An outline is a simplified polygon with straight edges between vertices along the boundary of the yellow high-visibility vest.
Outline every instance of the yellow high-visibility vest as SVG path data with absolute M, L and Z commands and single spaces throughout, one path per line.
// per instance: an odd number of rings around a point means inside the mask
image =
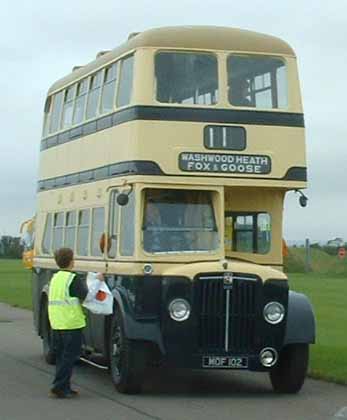
M 85 317 L 79 299 L 76 297 L 70 297 L 69 288 L 76 274 L 66 271 L 58 271 L 52 278 L 49 288 L 48 311 L 49 319 L 52 329 L 57 330 L 68 330 L 84 328 L 86 325 Z

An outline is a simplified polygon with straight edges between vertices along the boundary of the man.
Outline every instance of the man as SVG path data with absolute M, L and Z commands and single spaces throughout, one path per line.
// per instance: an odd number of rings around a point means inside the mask
M 51 396 L 59 398 L 70 398 L 78 395 L 78 391 L 72 389 L 70 384 L 74 364 L 79 357 L 81 352 L 82 340 L 82 330 L 86 325 L 85 316 L 83 312 L 81 304 L 89 294 L 88 298 L 91 298 L 90 293 L 96 294 L 98 290 L 94 290 L 89 292 L 84 279 L 72 271 L 74 264 L 74 258 L 73 251 L 68 248 L 61 248 L 55 252 L 54 256 L 57 264 L 60 269 L 52 278 L 49 289 L 48 311 L 49 319 L 53 332 L 53 338 L 56 355 L 56 371 L 55 376 L 51 390 Z M 98 273 L 98 280 L 104 281 L 103 275 Z
M 235 78 L 234 80 L 233 78 L 229 87 L 229 102 L 233 105 L 237 106 L 250 107 L 255 106 L 251 102 L 249 98 L 250 94 L 249 89 L 249 83 L 246 79 L 242 78 Z

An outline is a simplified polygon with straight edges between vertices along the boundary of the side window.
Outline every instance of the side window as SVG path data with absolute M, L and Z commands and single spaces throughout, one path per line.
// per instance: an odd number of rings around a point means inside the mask
M 132 256 L 134 252 L 135 230 L 135 206 L 134 193 L 129 195 L 129 201 L 127 205 L 122 207 L 121 210 L 120 236 L 120 254 L 123 256 Z
M 101 87 L 102 75 L 102 71 L 100 71 L 90 77 L 89 89 L 87 103 L 86 115 L 86 119 L 90 119 L 95 117 L 98 113 L 98 106 Z
M 102 256 L 102 252 L 101 252 L 99 244 L 100 238 L 104 230 L 105 211 L 104 208 L 100 207 L 101 208 L 94 208 L 92 211 L 92 221 L 91 244 L 91 255 L 96 256 Z
M 271 247 L 271 218 L 269 214 L 265 213 L 259 213 L 257 219 L 257 251 L 261 254 L 265 254 L 269 252 Z
M 52 214 L 47 214 L 44 232 L 42 243 L 42 252 L 45 254 L 50 254 L 51 252 L 52 229 Z
M 114 107 L 114 102 L 116 83 L 117 73 L 118 67 L 118 63 L 115 63 L 105 69 L 104 77 L 104 81 L 101 100 L 101 114 L 107 113 L 112 111 Z
M 83 122 L 84 117 L 84 113 L 87 95 L 88 82 L 87 79 L 81 81 L 77 84 L 77 88 L 75 104 L 73 116 L 73 123 L 74 125 Z
M 267 213 L 227 213 L 225 217 L 225 237 L 224 239 L 226 252 L 242 252 L 264 254 L 268 253 L 271 248 L 271 216 Z
M 63 96 L 63 92 L 59 92 L 53 96 L 53 108 L 51 116 L 49 133 L 53 133 L 57 131 L 59 129 L 61 113 L 62 104 Z
M 43 137 L 45 137 L 48 135 L 49 129 L 50 120 L 51 112 L 52 99 L 51 97 L 47 97 L 45 104 L 44 111 L 44 116 L 43 133 Z
M 110 248 L 107 255 L 111 258 L 115 258 L 117 254 L 118 232 L 119 210 L 119 206 L 116 200 L 119 191 L 112 191 L 110 201 L 110 209 L 108 233 L 109 239 L 111 241 Z
M 76 251 L 77 255 L 81 256 L 85 256 L 89 255 L 89 236 L 90 216 L 90 212 L 89 208 L 84 210 L 79 211 L 78 216 L 77 239 L 77 247 Z
M 64 246 L 73 250 L 75 249 L 75 244 L 76 224 L 76 211 L 70 211 L 66 213 L 65 222 Z
M 134 60 L 133 55 L 121 60 L 120 78 L 117 99 L 117 107 L 121 107 L 129 104 L 131 99 L 133 79 L 133 62 Z
M 54 213 L 53 224 L 53 251 L 54 251 L 62 247 L 63 243 L 64 223 L 64 212 Z
M 62 116 L 61 124 L 61 128 L 67 128 L 71 126 L 72 125 L 73 109 L 74 101 L 75 97 L 76 85 L 75 85 L 66 89 L 64 93 L 63 113 Z

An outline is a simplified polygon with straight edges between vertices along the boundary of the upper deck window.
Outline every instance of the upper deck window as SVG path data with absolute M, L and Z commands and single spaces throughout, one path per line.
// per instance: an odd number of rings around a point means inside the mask
M 218 97 L 218 79 L 217 60 L 214 55 L 205 53 L 161 52 L 156 55 L 155 60 L 156 92 L 156 97 L 159 102 L 166 103 L 171 103 L 201 105 L 213 105 L 217 103 Z
M 134 57 L 130 56 L 126 58 L 121 60 L 120 78 L 118 90 L 117 101 L 117 107 L 121 107 L 129 104 L 131 100 L 132 89 L 133 81 L 133 65 Z
M 90 80 L 88 96 L 86 114 L 86 119 L 90 119 L 95 117 L 97 114 L 101 87 L 102 77 L 102 71 L 100 71 L 95 74 L 91 76 Z
M 215 250 L 218 246 L 218 233 L 212 201 L 212 193 L 207 191 L 166 190 L 151 189 L 147 189 L 145 197 L 145 204 L 143 226 L 143 238 L 145 251 L 152 253 L 202 252 L 211 251 Z
M 285 62 L 278 58 L 271 57 L 231 55 L 228 59 L 227 65 L 228 69 L 228 91 L 229 101 L 233 106 L 260 108 L 261 109 L 281 109 L 286 108 L 288 104 L 287 91 L 287 76 Z
M 73 85 L 65 90 L 64 98 L 63 111 L 62 119 L 61 124 L 61 128 L 66 128 L 72 125 L 73 109 L 74 101 L 75 97 L 76 85 Z
M 73 124 L 78 124 L 82 122 L 83 121 L 85 106 L 88 88 L 88 84 L 87 79 L 85 79 L 77 83 L 77 90 L 75 104 L 73 119 Z
M 115 63 L 105 69 L 104 78 L 104 83 L 102 92 L 101 103 L 101 114 L 113 111 L 114 106 L 114 100 L 116 83 L 117 73 L 117 69 L 118 63 Z
M 63 92 L 61 91 L 53 96 L 53 108 L 50 121 L 50 127 L 49 132 L 52 133 L 56 132 L 58 130 L 60 123 L 61 112 L 63 97 Z
M 48 134 L 49 130 L 49 126 L 51 113 L 52 97 L 50 95 L 46 100 L 44 110 L 44 116 L 43 133 L 43 137 L 46 137 Z

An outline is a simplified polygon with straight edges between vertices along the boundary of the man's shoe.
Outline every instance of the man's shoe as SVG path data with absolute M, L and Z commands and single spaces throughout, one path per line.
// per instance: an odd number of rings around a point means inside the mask
M 49 395 L 54 398 L 57 398 L 62 399 L 67 397 L 66 393 L 63 391 L 58 389 L 52 388 Z

